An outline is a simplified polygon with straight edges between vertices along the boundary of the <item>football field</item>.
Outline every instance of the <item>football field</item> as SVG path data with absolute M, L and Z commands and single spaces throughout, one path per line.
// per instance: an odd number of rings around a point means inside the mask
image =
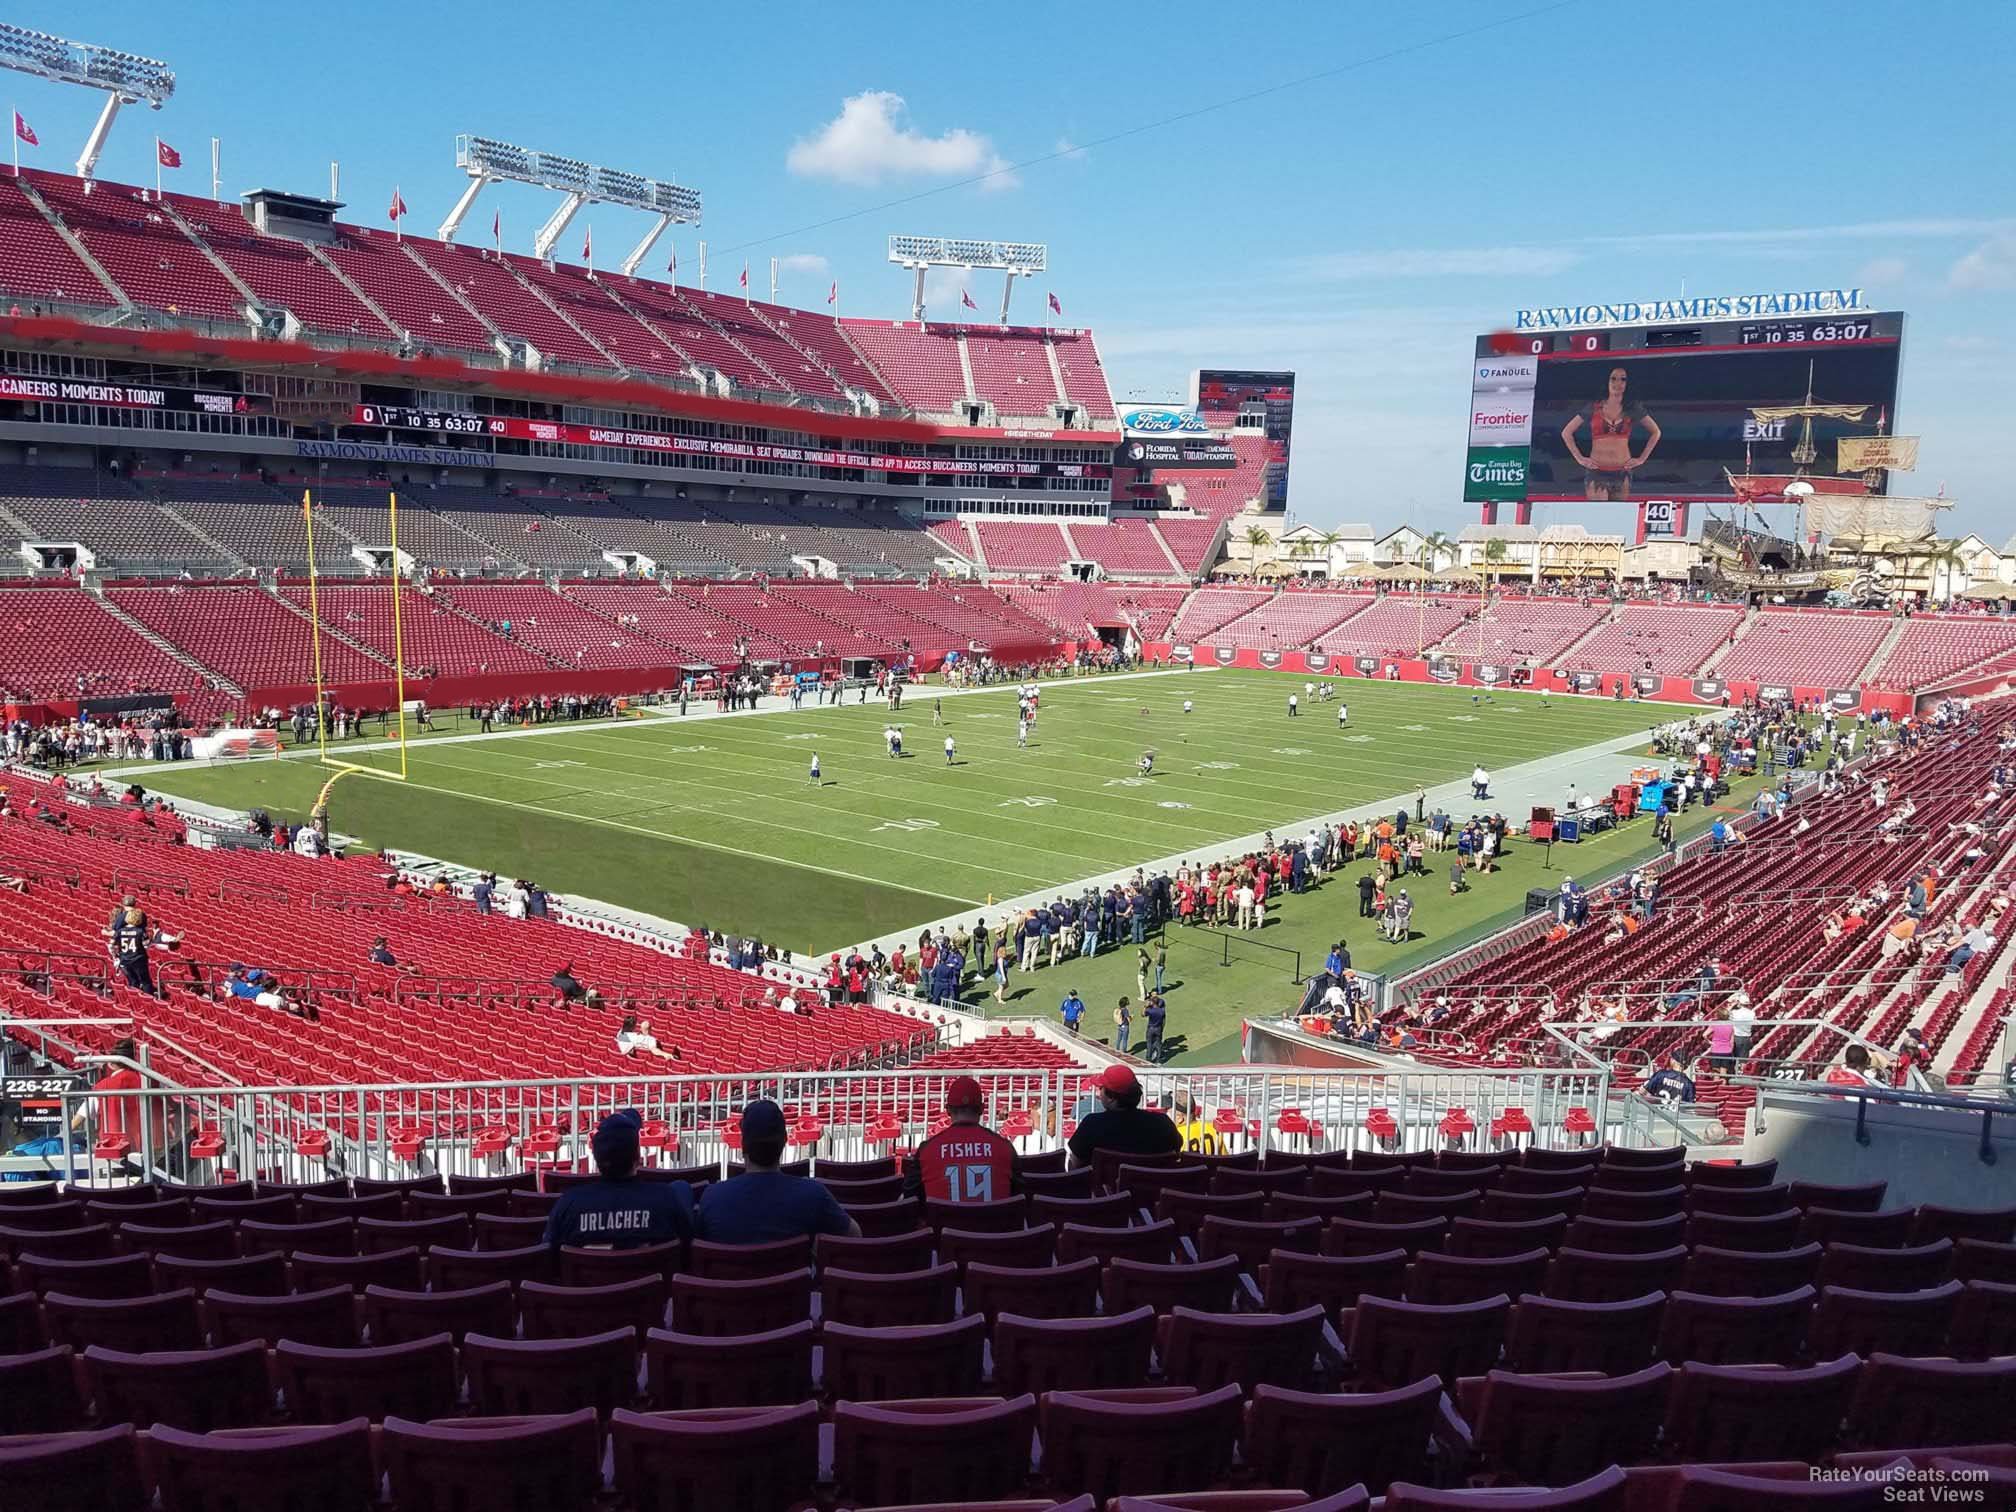
M 1374 804 L 1465 775 L 1478 762 L 1495 771 L 1642 731 L 1676 712 L 1663 707 L 1504 692 L 1478 702 L 1467 689 L 1354 680 L 1334 683 L 1351 719 L 1340 729 L 1336 704 L 1311 701 L 1296 676 L 1258 671 L 1175 671 L 1132 677 L 1089 677 L 1046 686 L 1028 748 L 1018 748 L 1014 688 L 944 695 L 916 687 L 895 716 L 879 701 L 721 717 L 648 714 L 619 724 L 539 726 L 532 734 L 414 741 L 405 784 L 352 777 L 335 788 L 331 825 L 377 846 L 394 845 L 717 929 L 747 932 L 795 949 L 820 951 L 1162 857 L 1210 854 L 1228 840 Z M 148 768 L 144 781 L 163 792 L 300 819 L 329 774 L 311 759 L 289 757 L 207 768 Z M 341 754 L 360 765 L 396 768 L 397 752 L 353 742 Z M 883 731 L 902 727 L 904 756 L 889 757 Z M 1289 693 L 1302 697 L 1300 716 L 1288 716 Z M 1137 767 L 1153 751 L 1152 776 Z

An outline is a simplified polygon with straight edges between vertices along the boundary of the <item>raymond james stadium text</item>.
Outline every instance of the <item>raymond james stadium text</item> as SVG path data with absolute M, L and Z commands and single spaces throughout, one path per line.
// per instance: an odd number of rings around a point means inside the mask
M 1654 324 L 1677 321 L 1830 314 L 1864 309 L 1862 288 L 1797 291 L 1606 304 L 1588 304 L 1516 310 L 1515 330 L 1567 329 L 1608 325 Z

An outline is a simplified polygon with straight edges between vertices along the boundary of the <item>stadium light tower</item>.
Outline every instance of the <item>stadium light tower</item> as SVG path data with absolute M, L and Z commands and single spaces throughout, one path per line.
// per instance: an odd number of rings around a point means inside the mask
M 922 322 L 925 314 L 924 291 L 926 269 L 937 265 L 975 270 L 996 270 L 1005 273 L 1000 323 L 1007 326 L 1012 292 L 1016 277 L 1031 277 L 1047 269 L 1047 245 L 921 236 L 890 235 L 888 261 L 914 271 L 913 318 Z
M 596 201 L 653 212 L 658 218 L 620 267 L 627 276 L 635 270 L 670 223 L 698 224 L 701 219 L 701 194 L 697 190 L 465 133 L 456 139 L 456 163 L 472 180 L 440 227 L 439 239 L 451 242 L 484 187 L 495 180 L 511 180 L 560 191 L 565 197 L 534 238 L 533 254 L 545 262 L 573 217 L 583 205 Z
M 91 44 L 76 42 L 0 22 L 0 66 L 58 82 L 72 83 L 104 91 L 107 99 L 77 161 L 76 172 L 80 178 L 90 179 L 122 104 L 145 103 L 158 111 L 175 90 L 175 75 L 164 62 Z

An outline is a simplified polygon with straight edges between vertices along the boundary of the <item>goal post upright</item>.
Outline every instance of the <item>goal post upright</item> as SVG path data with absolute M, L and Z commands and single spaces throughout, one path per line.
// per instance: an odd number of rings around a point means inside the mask
M 394 636 L 395 709 L 398 725 L 399 776 L 403 780 L 408 776 L 406 702 L 404 680 L 404 659 L 401 581 L 402 576 L 398 532 L 398 507 L 396 489 L 388 492 L 389 529 L 391 568 L 392 612 Z
M 315 692 L 315 715 L 319 759 L 325 766 L 329 761 L 327 738 L 328 717 L 322 648 L 322 623 L 319 610 L 319 577 L 316 564 L 313 519 L 312 492 L 305 487 L 302 498 L 309 584 L 311 639 Z

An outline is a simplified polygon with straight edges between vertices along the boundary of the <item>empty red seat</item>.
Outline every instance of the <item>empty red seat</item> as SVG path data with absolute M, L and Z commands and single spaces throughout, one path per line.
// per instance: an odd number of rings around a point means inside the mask
M 496 1280 L 512 1283 L 527 1281 L 550 1282 L 556 1271 L 551 1250 L 542 1243 L 513 1247 L 469 1250 L 438 1246 L 429 1250 L 427 1268 L 431 1284 L 439 1288 L 452 1290 L 484 1285 Z
M 364 1318 L 373 1344 L 400 1343 L 448 1331 L 460 1346 L 469 1332 L 508 1336 L 515 1331 L 517 1308 L 510 1283 L 500 1280 L 468 1288 L 413 1291 L 376 1286 L 366 1287 L 363 1298 Z
M 1724 1296 L 1774 1296 L 1814 1282 L 1822 1254 L 1820 1245 L 1810 1243 L 1797 1248 L 1777 1251 L 1737 1251 L 1702 1244 L 1692 1248 L 1682 1282 L 1686 1290 Z
M 1051 1266 L 1055 1252 L 1056 1227 L 1053 1223 L 1045 1222 L 1032 1227 L 1009 1231 L 970 1231 L 949 1227 L 937 1231 L 936 1255 L 939 1261 L 956 1265 L 963 1271 L 974 1261 L 990 1266 L 1016 1269 Z M 927 1268 L 931 1262 L 928 1254 L 916 1269 Z
M 1156 1314 L 1145 1305 L 1127 1313 L 1096 1318 L 1056 1320 L 1001 1314 L 995 1321 L 993 1339 L 994 1378 L 998 1388 L 1011 1393 L 1122 1388 L 1146 1385 L 1156 1333 Z
M 767 1332 L 810 1317 L 814 1276 L 810 1268 L 794 1274 L 743 1281 L 711 1281 L 683 1274 L 674 1276 L 671 1283 L 672 1327 L 677 1332 L 710 1335 Z M 521 1305 L 526 1288 L 521 1288 Z
M 362 1418 L 325 1426 L 295 1426 L 197 1433 L 158 1423 L 149 1432 L 148 1461 L 161 1486 L 163 1507 L 178 1512 L 207 1512 L 211 1509 L 362 1507 L 374 1499 L 377 1490 L 368 1422 Z
M 1848 1413 L 1848 1437 L 1868 1448 L 1896 1448 L 1940 1442 L 1970 1443 L 2006 1441 L 2011 1421 L 2016 1421 L 2016 1357 L 1970 1362 L 1905 1357 L 1879 1352 L 1866 1359 Z
M 1814 1358 L 1830 1358 L 1847 1352 L 1868 1356 L 1880 1351 L 1895 1354 L 1922 1352 L 1937 1348 L 1950 1332 L 1963 1283 L 1950 1280 L 1941 1286 L 1914 1291 L 1872 1291 L 1836 1286 L 1823 1286 L 1810 1323 L 1808 1346 Z
M 626 1504 L 640 1512 L 692 1512 L 715 1508 L 786 1508 L 811 1498 L 820 1471 L 820 1417 L 818 1403 L 809 1400 L 794 1406 L 707 1409 L 685 1412 L 640 1413 L 619 1409 L 610 1421 L 615 1483 Z
M 1087 1493 L 1102 1499 L 1128 1494 L 1145 1494 L 1170 1485 L 1211 1486 L 1228 1473 L 1242 1425 L 1242 1390 L 1237 1384 L 1228 1384 L 1212 1392 L 1200 1393 L 1185 1387 L 1133 1391 L 1052 1391 L 1042 1398 L 1041 1427 L 1045 1478 L 1059 1493 Z
M 354 1294 L 346 1284 L 314 1291 L 272 1296 L 243 1294 L 214 1289 L 204 1294 L 202 1309 L 215 1345 L 258 1339 L 272 1347 L 284 1339 L 305 1345 L 336 1349 L 354 1348 L 359 1342 Z
M 983 1317 L 989 1329 L 1002 1311 L 1026 1317 L 1060 1318 L 1089 1317 L 1097 1311 L 1103 1273 L 1097 1259 L 1089 1258 L 1065 1266 L 1009 1266 L 975 1263 L 966 1265 L 960 1289 L 963 1312 Z M 1116 1304 L 1110 1289 L 1107 1293 L 1108 1310 L 1121 1311 L 1134 1304 Z
M 1093 1256 L 1103 1262 L 1119 1258 L 1135 1259 L 1151 1263 L 1168 1263 L 1173 1259 L 1177 1241 L 1175 1225 L 1167 1220 L 1145 1225 L 1122 1228 L 1092 1227 L 1073 1222 L 1064 1224 L 1059 1230 L 1056 1248 L 1057 1259 L 1063 1264 Z
M 822 1325 L 824 1395 L 837 1401 L 883 1401 L 912 1398 L 966 1398 L 980 1392 L 986 1320 L 973 1313 L 954 1322 L 902 1327 L 857 1327 L 834 1323 Z
M 151 1499 L 142 1475 L 134 1427 L 123 1423 L 94 1431 L 38 1432 L 0 1442 L 0 1483 L 5 1485 L 10 1506 L 89 1508 L 96 1512 L 146 1512 Z
M 1551 1490 L 1540 1489 L 1509 1492 L 1500 1488 L 1469 1490 L 1438 1490 L 1406 1482 L 1394 1482 L 1386 1497 L 1385 1512 L 1625 1512 L 1627 1477 L 1621 1468 L 1613 1466 L 1587 1480 L 1568 1487 Z
M 240 1294 L 278 1296 L 287 1293 L 289 1280 L 287 1258 L 281 1253 L 269 1251 L 254 1255 L 229 1258 L 203 1259 L 157 1254 L 154 1263 L 157 1284 L 164 1289 L 190 1288 L 203 1295 L 214 1289 Z
M 1655 1290 L 1669 1290 L 1679 1285 L 1689 1263 L 1689 1250 L 1677 1244 L 1668 1249 L 1646 1253 L 1598 1253 L 1565 1245 L 1556 1252 L 1544 1291 L 1550 1296 L 1567 1300 L 1596 1302 L 1629 1300 Z
M 1529 1374 L 1591 1371 L 1607 1375 L 1628 1375 L 1644 1368 L 1654 1359 L 1666 1303 L 1665 1293 L 1653 1292 L 1639 1298 L 1608 1302 L 1579 1302 L 1523 1294 L 1517 1300 L 1508 1325 L 1505 1348 L 1506 1369 Z
M 203 1340 L 196 1294 L 186 1287 L 170 1292 L 131 1298 L 72 1297 L 53 1293 L 43 1299 L 50 1340 L 82 1350 L 94 1345 L 133 1353 L 201 1349 Z
M 1107 1311 L 1122 1312 L 1145 1304 L 1161 1315 L 1181 1307 L 1208 1313 L 1232 1311 L 1239 1290 L 1243 1264 L 1238 1254 L 1226 1254 L 1188 1264 L 1161 1265 L 1118 1259 L 1104 1267 L 1101 1291 Z
M 256 1340 L 215 1349 L 129 1353 L 92 1346 L 83 1352 L 84 1369 L 99 1420 L 106 1422 L 129 1422 L 141 1427 L 163 1422 L 199 1433 L 217 1428 L 250 1426 L 270 1421 L 273 1409 L 264 1344 Z
M 1303 1254 L 1295 1251 L 1279 1251 L 1268 1259 L 1259 1281 L 1268 1311 L 1289 1312 L 1311 1304 L 1322 1305 L 1331 1324 L 1337 1326 L 1340 1313 L 1356 1306 L 1360 1296 L 1369 1295 L 1403 1299 L 1409 1263 L 1407 1251 L 1395 1248 L 1386 1252 L 1340 1256 Z
M 1551 1259 L 1547 1250 L 1538 1247 L 1516 1255 L 1473 1257 L 1428 1252 L 1417 1257 L 1409 1271 L 1406 1296 L 1409 1301 L 1433 1304 L 1470 1302 L 1497 1295 L 1516 1296 L 1524 1292 L 1540 1290 L 1548 1274 Z
M 470 1402 L 474 1411 L 485 1416 L 507 1416 L 562 1412 L 590 1404 L 603 1419 L 617 1407 L 630 1405 L 636 1396 L 638 1335 L 633 1328 L 621 1327 L 600 1334 L 558 1339 L 509 1339 L 470 1333 L 461 1344 L 461 1360 L 468 1377 Z
M 696 1240 L 689 1245 L 684 1269 L 696 1276 L 707 1279 L 754 1279 L 794 1273 L 812 1264 L 812 1240 L 808 1235 L 775 1242 L 751 1245 L 732 1245 Z
M 1962 1359 L 1978 1360 L 2016 1354 L 2016 1285 L 1982 1280 L 1970 1280 L 1963 1283 L 1963 1293 L 1956 1305 L 1950 1337 L 1952 1351 Z
M 75 1297 L 112 1299 L 145 1297 L 153 1291 L 152 1263 L 145 1254 L 129 1254 L 89 1259 L 64 1259 L 24 1250 L 14 1264 L 19 1287 L 45 1294 L 56 1292 Z
M 73 1349 L 67 1345 L 58 1345 L 0 1356 L 0 1435 L 55 1433 L 84 1428 L 87 1421 L 85 1402 L 79 1390 Z M 0 1459 L 4 1459 L 5 1445 L 0 1443 Z
M 1470 1303 L 1434 1306 L 1363 1295 L 1353 1310 L 1347 1341 L 1348 1362 L 1362 1382 L 1387 1390 L 1435 1375 L 1451 1386 L 1459 1377 L 1480 1375 L 1496 1365 L 1510 1314 L 1510 1299 L 1502 1295 Z
M 290 1254 L 290 1268 L 297 1290 L 315 1290 L 338 1284 L 347 1284 L 360 1295 L 372 1284 L 417 1291 L 423 1284 L 421 1254 L 417 1246 L 406 1246 L 364 1255 L 320 1254 L 297 1251 Z
M 565 1414 L 502 1419 L 491 1423 L 479 1418 L 427 1423 L 392 1417 L 383 1426 L 382 1452 L 395 1504 L 402 1508 L 537 1508 L 568 1512 L 590 1508 L 600 1484 L 600 1431 L 592 1407 Z
M 454 1340 L 444 1332 L 429 1338 L 375 1348 L 329 1348 L 281 1340 L 272 1351 L 274 1374 L 290 1416 L 297 1421 L 331 1423 L 362 1416 L 376 1423 L 390 1416 L 425 1419 L 445 1416 L 456 1410 L 458 1381 Z
M 1804 1286 L 1770 1297 L 1720 1297 L 1679 1290 L 1669 1292 L 1658 1347 L 1661 1357 L 1675 1365 L 1691 1361 L 1708 1364 L 1793 1364 L 1802 1357 L 1816 1292 L 1811 1286 Z
M 948 1263 L 918 1271 L 892 1274 L 860 1273 L 829 1269 L 820 1278 L 821 1319 L 864 1327 L 916 1326 L 951 1321 L 957 1312 L 958 1268 Z
M 1795 1459 L 1817 1462 L 1837 1445 L 1860 1365 L 1854 1356 L 1845 1357 L 1802 1369 L 1687 1363 L 1680 1367 L 1669 1397 L 1664 1432 L 1665 1451 L 1671 1458 L 1705 1463 Z
M 1439 1381 L 1426 1379 L 1386 1392 L 1312 1394 L 1262 1383 L 1252 1391 L 1243 1444 L 1243 1462 L 1256 1480 L 1264 1484 L 1297 1487 L 1312 1496 L 1332 1495 L 1358 1483 L 1381 1493 L 1392 1481 L 1427 1476 L 1441 1393 Z
M 1672 1369 L 1661 1361 L 1629 1375 L 1596 1379 L 1565 1379 L 1495 1370 L 1486 1375 L 1476 1410 L 1472 1446 L 1485 1473 L 1529 1484 L 1560 1484 L 1582 1479 L 1611 1465 L 1639 1463 L 1649 1458 L 1659 1437 Z
M 716 1407 L 786 1405 L 809 1399 L 813 1394 L 813 1356 L 814 1324 L 810 1319 L 755 1335 L 699 1336 L 654 1328 L 645 1333 L 643 1346 L 648 1399 L 656 1409 L 681 1410 Z M 826 1348 L 827 1369 L 831 1371 L 834 1345 L 829 1331 Z
M 1326 1319 L 1322 1307 L 1314 1305 L 1291 1314 L 1203 1312 L 1179 1306 L 1159 1324 L 1159 1353 L 1166 1378 L 1208 1392 L 1231 1380 L 1248 1393 L 1261 1382 L 1297 1390 L 1310 1390 L 1316 1381 L 1316 1355 Z
M 519 1283 L 517 1293 L 523 1333 L 526 1338 L 563 1338 L 599 1333 L 621 1326 L 641 1331 L 665 1322 L 667 1285 L 660 1275 L 650 1274 L 602 1285 L 565 1286 L 530 1280 Z M 709 1285 L 731 1285 L 740 1283 L 703 1283 Z
M 865 1403 L 841 1400 L 834 1409 L 834 1476 L 838 1496 L 852 1504 L 923 1505 L 983 1499 L 1017 1492 L 1028 1475 L 1031 1441 L 1037 1418 L 1036 1397 L 1025 1394 L 1012 1398 L 942 1398 Z

